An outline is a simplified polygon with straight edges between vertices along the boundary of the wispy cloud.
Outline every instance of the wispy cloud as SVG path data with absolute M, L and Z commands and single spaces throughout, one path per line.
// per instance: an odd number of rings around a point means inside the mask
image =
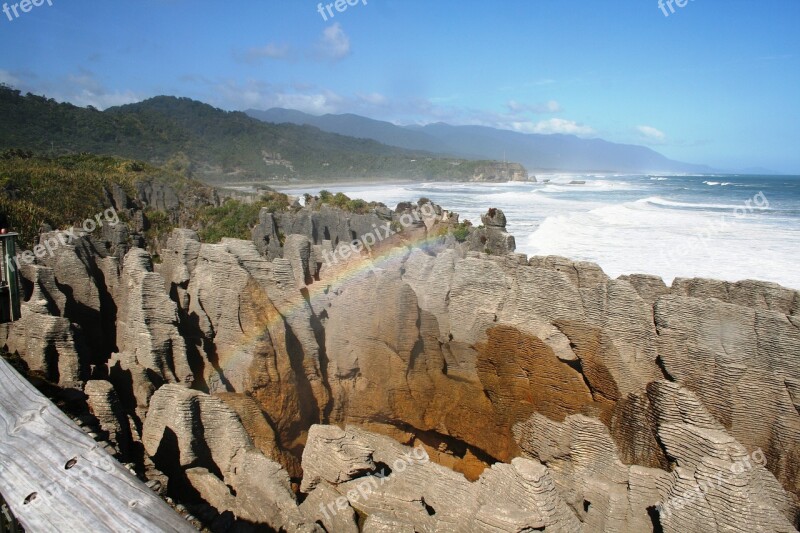
M 381 111 L 386 114 L 380 118 L 399 124 L 413 124 L 422 125 L 434 122 L 445 122 L 455 125 L 478 125 L 519 132 L 548 134 L 552 133 L 569 134 L 584 137 L 596 136 L 597 132 L 593 127 L 576 121 L 556 117 L 545 120 L 530 117 L 534 114 L 559 113 L 563 111 L 561 104 L 554 100 L 541 103 L 527 104 L 512 100 L 506 103 L 504 110 L 500 112 L 469 108 L 452 104 L 449 100 L 438 98 L 418 98 L 409 100 L 393 99 Z
M 79 106 L 92 106 L 99 109 L 105 109 L 109 107 L 127 104 L 139 101 L 142 99 L 129 90 L 125 91 L 115 91 L 109 90 L 100 83 L 96 78 L 93 72 L 85 69 L 80 69 L 79 72 L 67 75 L 66 79 L 67 81 L 66 87 L 72 93 L 68 100 Z
M 110 107 L 132 103 L 143 100 L 141 96 L 130 90 L 113 90 L 105 86 L 98 80 L 93 72 L 85 68 L 80 67 L 76 71 L 54 80 L 42 80 L 33 75 L 22 73 L 13 73 L 0 69 L 0 82 L 5 83 L 22 91 L 45 95 L 61 102 L 68 102 L 81 107 L 91 106 L 101 110 Z
M 318 50 L 321 56 L 334 60 L 338 60 L 348 56 L 351 52 L 351 45 L 350 40 L 338 22 L 324 29 L 321 39 L 318 45 Z
M 356 97 L 362 101 L 375 106 L 382 106 L 388 104 L 388 98 L 382 94 L 375 92 L 370 93 L 366 94 L 357 93 Z
M 274 107 L 294 109 L 316 115 L 341 112 L 349 107 L 355 99 L 349 100 L 332 91 L 310 85 L 301 87 L 293 86 L 276 85 L 260 81 L 252 80 L 243 83 L 235 80 L 214 81 L 198 77 L 195 81 L 202 86 L 201 90 L 209 95 L 208 100 L 211 104 L 226 109 L 268 109 Z
M 661 144 L 665 143 L 666 139 L 666 134 L 654 127 L 645 125 L 641 125 L 636 127 L 636 131 L 640 134 L 641 140 L 642 140 L 651 144 Z
M 237 62 L 252 65 L 260 65 L 266 60 L 297 60 L 320 61 L 324 62 L 341 60 L 351 54 L 352 50 L 350 39 L 339 23 L 334 23 L 324 29 L 316 42 L 310 46 L 293 46 L 287 43 L 271 43 L 261 46 L 256 46 L 245 49 L 233 50 L 233 56 Z
M 651 146 L 690 147 L 694 147 L 705 146 L 714 143 L 709 139 L 693 139 L 695 140 L 676 138 L 668 135 L 662 131 L 654 127 L 646 125 L 640 125 L 626 132 L 626 137 L 625 142 L 632 142 Z
M 240 61 L 251 64 L 257 64 L 266 59 L 283 59 L 288 57 L 291 50 L 288 44 L 269 43 L 264 46 L 258 47 L 253 47 L 243 52 L 235 52 L 234 56 Z
M 553 134 L 563 134 L 574 135 L 584 137 L 595 135 L 596 131 L 592 127 L 570 120 L 559 118 L 551 118 L 551 119 L 535 122 L 523 122 L 513 124 L 515 130 L 524 133 Z
M 557 101 L 553 100 L 541 103 L 529 104 L 521 103 L 511 99 L 507 104 L 508 109 L 513 113 L 523 113 L 527 112 L 536 114 L 557 113 L 563 110 L 561 106 Z

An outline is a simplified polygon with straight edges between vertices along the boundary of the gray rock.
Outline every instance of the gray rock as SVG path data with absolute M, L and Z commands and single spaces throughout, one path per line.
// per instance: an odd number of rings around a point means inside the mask
M 162 387 L 153 395 L 143 429 L 142 440 L 145 450 L 153 459 L 157 466 L 172 478 L 184 475 L 187 481 L 208 503 L 217 508 L 232 511 L 237 518 L 253 523 L 294 531 L 320 531 L 315 525 L 301 514 L 291 489 L 288 475 L 279 465 L 256 450 L 234 411 L 218 398 L 171 384 Z
M 84 391 L 88 398 L 87 402 L 92 413 L 97 419 L 103 431 L 107 432 L 110 443 L 120 452 L 123 457 L 128 457 L 131 451 L 132 440 L 129 423 L 115 390 L 110 382 L 102 380 L 89 380 L 86 384 Z
M 42 374 L 46 379 L 63 387 L 81 388 L 81 382 L 88 374 L 88 361 L 81 355 L 87 351 L 76 338 L 77 331 L 67 318 L 45 314 L 44 299 L 38 299 L 30 303 L 25 301 L 21 306 L 21 318 L 10 326 L 6 346 L 9 352 L 19 354 L 31 370 Z
M 138 200 L 145 206 L 161 211 L 173 212 L 178 210 L 180 206 L 180 202 L 177 194 L 172 187 L 157 182 L 144 180 L 136 184 Z
M 189 387 L 195 379 L 189 364 L 183 337 L 179 334 L 177 307 L 164 290 L 165 282 L 161 275 L 154 272 L 149 254 L 143 250 L 135 248 L 126 255 L 123 268 L 123 277 L 117 322 L 117 342 L 120 352 L 130 354 L 136 363 L 154 372 L 166 382 L 179 383 Z
M 499 228 L 505 230 L 507 222 L 506 218 L 502 210 L 494 208 L 491 208 L 487 213 L 481 216 L 481 220 L 483 224 L 487 227 Z

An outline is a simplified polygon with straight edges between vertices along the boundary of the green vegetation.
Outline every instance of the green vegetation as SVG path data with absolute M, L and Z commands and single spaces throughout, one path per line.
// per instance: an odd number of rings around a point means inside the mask
M 276 213 L 293 209 L 287 195 L 271 191 L 254 200 L 229 198 L 220 206 L 213 205 L 212 189 L 198 182 L 185 178 L 178 172 L 139 161 L 83 153 L 52 158 L 38 157 L 23 149 L 0 151 L 0 225 L 20 233 L 20 249 L 31 249 L 42 226 L 47 225 L 57 230 L 80 224 L 112 206 L 111 200 L 120 189 L 127 195 L 132 211 L 118 209 L 120 220 L 128 222 L 128 217 L 138 220 L 137 211 L 144 215 L 144 236 L 154 260 L 158 261 L 157 251 L 167 235 L 176 227 L 195 228 L 203 242 L 216 243 L 227 237 L 250 240 L 252 228 L 258 223 L 261 209 Z M 384 204 L 349 198 L 346 194 L 321 191 L 318 197 L 306 197 L 308 205 L 318 208 L 323 205 L 330 205 L 355 214 L 365 214 Z M 180 205 L 166 212 L 145 204 L 143 193 L 160 184 L 171 188 L 179 195 Z M 403 228 L 395 221 L 391 227 L 397 232 Z M 281 242 L 286 237 L 279 235 Z
M 23 248 L 31 249 L 41 227 L 46 224 L 56 229 L 62 229 L 78 224 L 111 206 L 110 199 L 116 186 L 120 187 L 134 203 L 139 204 L 137 186 L 142 182 L 167 185 L 180 194 L 182 204 L 176 212 L 165 212 L 149 206 L 143 209 L 146 223 L 145 238 L 150 245 L 166 236 L 176 227 L 196 228 L 204 242 L 218 242 L 224 237 L 251 239 L 250 230 L 258 221 L 258 215 L 262 208 L 275 212 L 287 210 L 291 205 L 286 194 L 271 192 L 263 195 L 252 203 L 230 198 L 220 207 L 211 206 L 211 189 L 201 183 L 186 179 L 178 173 L 138 161 L 88 154 L 63 156 L 52 159 L 34 156 L 28 151 L 14 149 L 0 153 L 0 225 L 20 233 L 19 245 Z M 124 222 L 127 214 L 121 211 L 117 213 Z
M 470 233 L 472 228 L 472 224 L 468 219 L 456 225 L 453 229 L 453 234 L 455 238 L 458 242 L 465 242 L 468 237 Z
M 145 181 L 166 183 L 178 191 L 184 190 L 191 185 L 198 187 L 202 185 L 141 162 L 87 154 L 64 156 L 52 159 L 37 157 L 23 150 L 7 150 L 0 155 L 0 224 L 20 233 L 20 247 L 31 247 L 40 227 L 45 224 L 55 228 L 64 228 L 78 224 L 111 206 L 110 193 L 114 185 L 118 185 L 131 198 L 137 198 L 136 184 Z
M 161 237 L 170 233 L 177 225 L 172 221 L 167 213 L 150 208 L 149 208 L 144 211 L 148 223 L 148 227 L 145 233 L 145 237 L 148 242 L 153 242 Z
M 198 213 L 198 222 L 201 227 L 199 235 L 203 242 L 212 243 L 219 243 L 223 237 L 228 237 L 249 240 L 251 236 L 251 230 L 258 222 L 259 214 L 262 208 L 266 208 L 271 213 L 287 210 L 290 206 L 288 198 L 284 193 L 266 193 L 257 202 L 247 203 L 233 199 L 227 199 L 221 207 L 205 207 L 200 209 Z
M 322 205 L 329 205 L 356 214 L 366 214 L 376 207 L 384 205 L 377 202 L 367 202 L 362 199 L 351 199 L 342 192 L 334 194 L 326 190 L 321 190 L 318 199 L 314 205 L 317 209 Z M 306 203 L 310 204 L 312 199 L 309 194 L 306 198 Z
M 273 180 L 374 178 L 379 179 L 466 180 L 488 165 L 486 161 L 468 161 L 387 146 L 374 141 L 327 133 L 310 126 L 264 123 L 239 112 L 227 112 L 190 99 L 161 96 L 138 103 L 100 111 L 57 102 L 42 96 L 23 95 L 17 90 L 0 85 L 0 149 L 17 148 L 51 157 L 86 152 L 118 156 L 163 166 L 166 171 L 188 178 L 193 177 L 215 183 L 252 181 L 262 183 Z

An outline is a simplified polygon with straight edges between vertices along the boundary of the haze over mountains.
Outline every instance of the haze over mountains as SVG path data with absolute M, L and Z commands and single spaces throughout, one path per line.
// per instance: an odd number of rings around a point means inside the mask
M 517 165 L 450 157 L 421 150 L 408 150 L 365 139 L 329 133 L 312 126 L 289 124 L 269 124 L 254 119 L 240 112 L 225 111 L 193 99 L 163 96 L 100 111 L 91 107 L 81 107 L 30 94 L 24 95 L 19 91 L 0 84 L 0 149 L 21 149 L 48 156 L 65 155 L 86 152 L 144 160 L 210 183 L 250 182 L 265 183 L 283 181 L 361 179 L 380 180 L 467 180 L 526 173 Z
M 412 150 L 426 150 L 460 157 L 514 161 L 523 164 L 530 172 L 547 171 L 575 172 L 680 173 L 709 173 L 715 170 L 705 165 L 691 164 L 672 160 L 647 147 L 609 142 L 601 139 L 585 139 L 573 135 L 555 134 L 528 134 L 482 126 L 456 126 L 440 122 L 421 126 L 402 126 L 353 114 L 329 114 L 317 116 L 291 109 L 274 108 L 264 111 L 251 109 L 244 112 L 250 116 L 269 123 L 286 123 L 315 126 L 326 132 L 370 139 L 389 145 Z
M 189 98 L 159 96 L 137 103 L 97 111 L 29 94 L 0 86 L 0 148 L 17 148 L 52 155 L 86 152 L 134 158 L 169 167 L 208 182 L 244 182 L 361 179 L 439 181 L 501 181 L 526 178 L 527 173 L 548 172 L 691 173 L 714 172 L 710 167 L 673 161 L 648 148 L 560 134 L 527 134 L 481 126 L 455 126 L 443 123 L 405 127 L 352 114 L 315 116 L 288 109 L 271 109 L 267 111 L 228 112 Z

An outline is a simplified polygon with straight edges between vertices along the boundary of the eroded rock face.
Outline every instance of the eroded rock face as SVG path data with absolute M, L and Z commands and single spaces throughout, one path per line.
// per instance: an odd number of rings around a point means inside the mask
M 495 255 L 505 255 L 514 252 L 516 245 L 513 235 L 506 232 L 506 218 L 502 210 L 493 208 L 480 218 L 484 227 L 476 228 L 469 236 L 467 242 L 471 251 L 483 252 Z
M 115 337 L 115 321 L 117 308 L 116 295 L 113 291 L 117 284 L 118 272 L 118 259 L 112 255 L 113 250 L 106 247 L 106 243 L 100 239 L 99 232 L 105 230 L 111 232 L 115 229 L 105 224 L 96 235 L 74 228 L 68 231 L 58 231 L 43 233 L 40 237 L 40 242 L 50 242 L 53 253 L 49 253 L 39 260 L 43 265 L 52 269 L 55 281 L 66 298 L 60 313 L 81 328 L 84 340 L 92 355 L 88 358 L 92 364 L 104 364 L 101 355 L 113 348 Z
M 282 447 L 280 441 L 273 428 L 273 423 L 262 409 L 261 405 L 253 397 L 241 394 L 219 392 L 215 395 L 226 403 L 231 409 L 235 411 L 247 433 L 256 448 L 268 458 L 273 460 L 284 466 L 292 478 L 299 479 L 303 476 L 299 460 L 293 455 Z
M 123 457 L 128 457 L 131 452 L 132 438 L 129 422 L 122 405 L 112 384 L 104 380 L 91 380 L 86 382 L 84 391 L 87 396 L 87 403 L 92 413 L 97 419 L 101 428 L 108 434 L 109 442 L 119 450 Z
M 665 531 L 704 531 L 729 528 L 735 530 L 791 531 L 796 507 L 773 475 L 765 468 L 766 458 L 760 449 L 751 453 L 727 433 L 691 392 L 673 383 L 658 380 L 648 387 L 647 400 L 654 406 L 657 434 L 675 468 L 670 474 L 666 470 L 624 465 L 606 427 L 597 420 L 579 415 L 569 417 L 561 424 L 539 414 L 515 426 L 514 430 L 524 454 L 539 459 L 550 469 L 561 494 L 589 531 L 601 531 L 613 527 L 619 531 L 641 531 L 661 527 Z
M 701 299 L 678 296 L 664 296 L 656 302 L 654 318 L 659 331 L 659 350 L 666 372 L 697 395 L 703 404 L 731 435 L 747 445 L 765 450 L 772 470 L 788 489 L 800 494 L 800 481 L 797 474 L 797 466 L 800 462 L 800 419 L 787 383 L 797 383 L 800 376 L 797 359 L 800 352 L 800 332 L 781 311 L 740 306 L 715 299 Z M 761 299 L 764 307 L 771 305 Z
M 88 375 L 86 361 L 82 358 L 76 345 L 75 330 L 69 319 L 33 312 L 27 304 L 21 305 L 22 317 L 14 325 L 6 342 L 8 351 L 18 353 L 25 361 L 32 371 L 40 373 L 47 379 L 64 387 L 80 388 L 80 382 Z
M 166 382 L 181 383 L 188 387 L 194 382 L 194 376 L 189 364 L 183 337 L 179 334 L 177 309 L 175 304 L 164 291 L 164 280 L 160 275 L 154 272 L 149 254 L 143 250 L 135 248 L 126 255 L 123 267 L 123 281 L 120 291 L 120 303 L 117 321 L 117 344 L 120 352 L 131 354 L 134 360 L 143 367 L 152 371 Z
M 33 369 L 76 388 L 108 367 L 108 382 L 93 382 L 84 389 L 105 430 L 116 439 L 126 439 L 119 406 L 133 422 L 132 441 L 141 433 L 146 456 L 169 477 L 170 491 L 182 491 L 240 519 L 290 530 L 323 526 L 329 531 L 557 531 L 704 531 L 750 529 L 789 531 L 797 524 L 800 469 L 800 312 L 798 292 L 769 283 L 678 280 L 670 288 L 654 276 L 632 275 L 610 280 L 595 264 L 554 257 L 514 255 L 502 212 L 487 213 L 478 241 L 459 244 L 438 232 L 455 218 L 440 208 L 375 249 L 326 264 L 333 247 L 421 210 L 411 203 L 363 216 L 328 208 L 278 214 L 263 212 L 252 242 L 226 238 L 220 244 L 202 244 L 192 230 L 176 230 L 162 249 L 163 263 L 154 268 L 146 251 L 131 248 L 119 267 L 118 256 L 85 239 L 48 264 L 24 271 L 32 296 L 23 306 L 23 319 L 8 328 L 8 346 L 19 352 Z M 107 341 L 87 317 L 108 311 L 115 320 L 115 343 L 100 357 L 79 342 L 85 324 L 97 345 Z M 299 507 L 291 493 L 290 478 L 308 496 Z M 79 321 L 69 313 L 77 305 L 86 307 Z
M 204 388 L 211 392 L 247 393 L 257 400 L 275 426 L 279 440 L 286 449 L 294 448 L 303 430 L 321 417 L 321 411 L 328 401 L 320 367 L 320 347 L 314 313 L 299 290 L 298 283 L 304 276 L 297 277 L 291 260 L 283 258 L 270 262 L 262 257 L 251 242 L 226 239 L 221 244 L 201 246 L 193 276 L 188 286 L 188 308 L 185 313 L 198 334 Z M 296 260 L 295 265 L 310 264 L 307 257 Z
M 218 509 L 232 511 L 239 519 L 289 531 L 317 531 L 316 527 L 302 516 L 291 490 L 288 474 L 276 463 L 266 457 L 254 447 L 237 414 L 218 398 L 173 384 L 166 384 L 153 395 L 143 429 L 142 442 L 146 451 L 153 459 L 157 467 L 169 475 L 171 485 L 183 483 L 177 490 L 195 491 L 201 499 Z
M 157 265 L 156 271 L 164 277 L 166 291 L 178 305 L 180 309 L 188 309 L 188 298 L 187 289 L 197 263 L 201 244 L 197 233 L 191 230 L 183 229 L 174 229 L 161 251 L 162 264 Z
M 80 328 L 61 315 L 65 311 L 67 298 L 57 286 L 52 269 L 37 265 L 29 265 L 22 272 L 23 277 L 32 284 L 31 298 L 21 304 L 21 318 L 11 325 L 5 344 L 7 349 L 20 355 L 32 371 L 40 373 L 47 379 L 64 387 L 81 388 L 81 381 L 87 378 L 89 369 L 88 354 L 81 342 Z

